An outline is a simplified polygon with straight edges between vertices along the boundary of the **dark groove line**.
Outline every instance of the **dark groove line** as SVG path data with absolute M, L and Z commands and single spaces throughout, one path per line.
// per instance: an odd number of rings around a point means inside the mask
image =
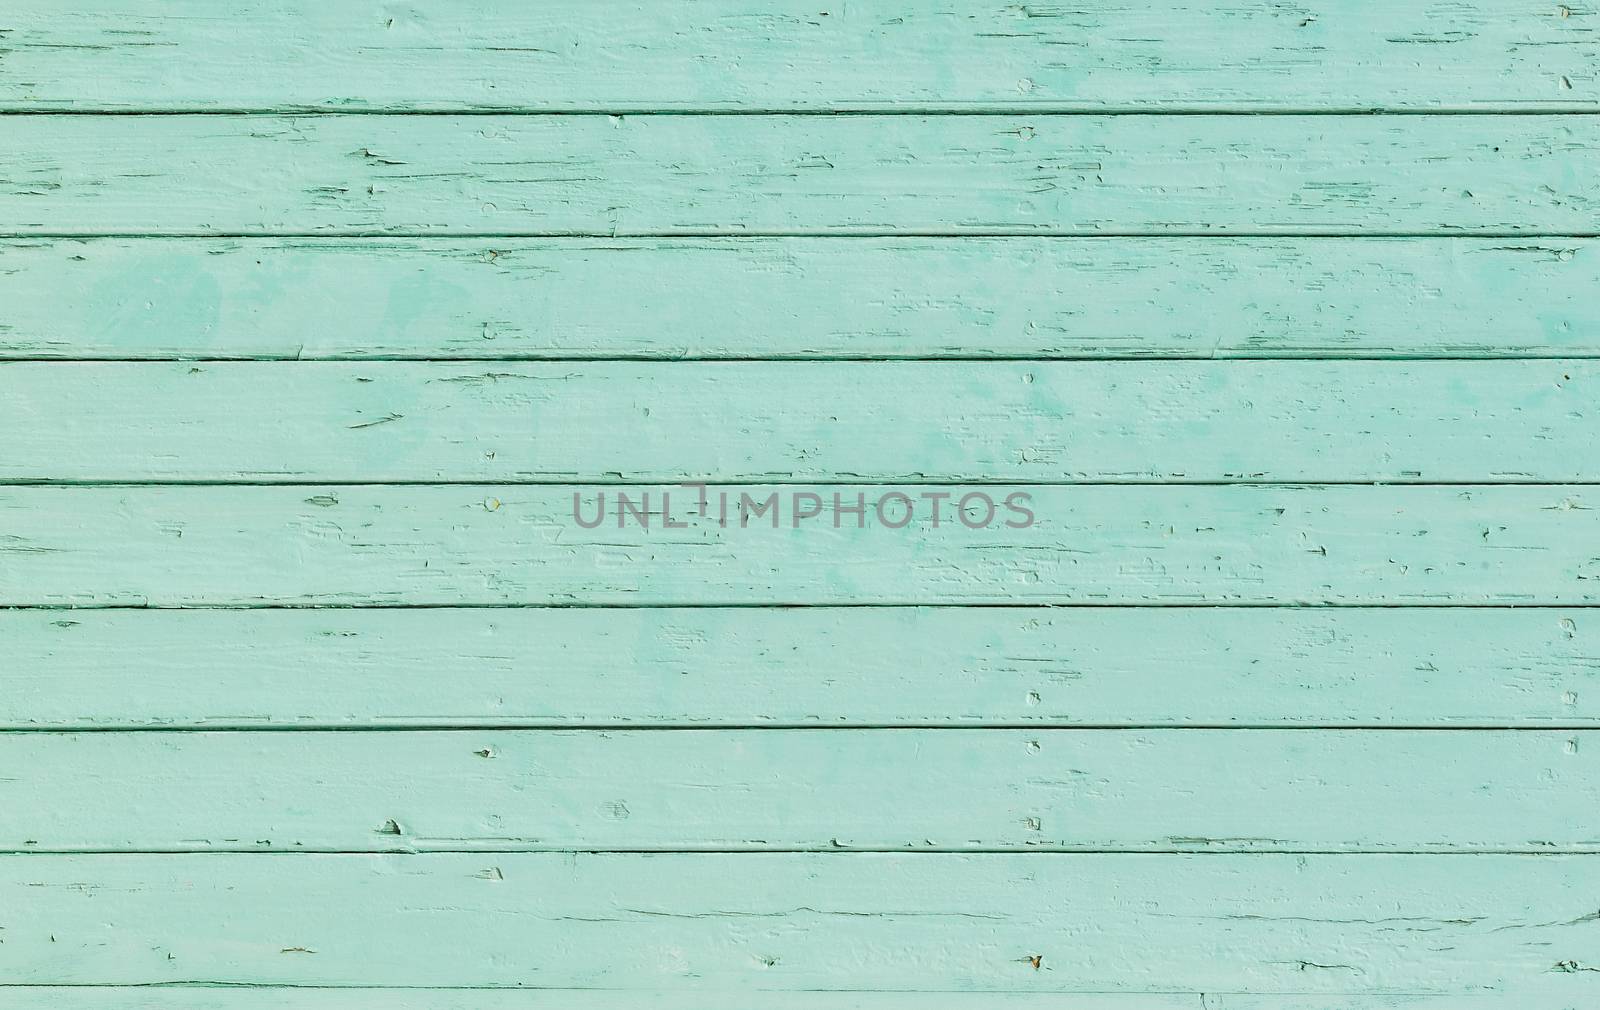
M 1015 238 L 1065 240 L 1106 239 L 1205 239 L 1209 240 L 1380 239 L 1465 239 L 1537 241 L 1558 240 L 1591 240 L 1600 238 L 1600 231 L 1574 231 L 1570 232 L 1449 229 L 1430 231 L 1349 230 L 1312 228 L 1283 231 L 1239 230 L 1146 230 L 1079 232 L 1019 228 L 1003 230 L 859 229 L 841 228 L 830 230 L 798 231 L 793 230 L 679 229 L 615 231 L 571 230 L 478 232 L 451 230 L 331 230 L 319 232 L 267 230 L 254 231 L 72 232 L 32 231 L 0 231 L 0 241 L 136 240 L 249 240 L 253 239 L 404 240 L 528 240 L 551 239 L 624 240 L 683 239 L 831 239 L 836 240 L 929 239 L 998 239 Z
M 0 735 L 161 734 L 245 734 L 522 733 L 641 733 L 725 732 L 808 733 L 967 731 L 1083 732 L 1087 733 L 1173 731 L 1220 733 L 1282 732 L 1421 733 L 1592 733 L 1600 730 L 1600 718 L 1590 723 L 1554 723 L 1545 725 L 1478 723 L 1457 725 L 1213 723 L 1147 723 L 1060 724 L 1051 722 L 895 723 L 855 723 L 849 724 L 704 722 L 700 723 L 596 722 L 581 724 L 521 724 L 505 721 L 463 722 L 450 724 L 397 722 L 368 725 L 308 724 L 253 725 L 233 722 L 214 725 L 32 726 L 0 725 Z
M 64 613 L 95 611 L 144 612 L 231 611 L 299 611 L 554 610 L 826 610 L 853 609 L 981 609 L 1078 610 L 1101 609 L 1132 610 L 1178 609 L 1281 610 L 1544 610 L 1577 611 L 1600 610 L 1600 602 L 1471 603 L 1292 601 L 1251 602 L 1163 601 L 1137 603 L 1121 602 L 1041 602 L 1028 600 L 962 603 L 888 600 L 884 601 L 844 603 L 782 601 L 757 603 L 701 602 L 633 603 L 576 602 L 506 603 L 501 602 L 397 604 L 393 603 L 263 603 L 241 604 L 192 603 L 150 604 L 104 603 L 66 604 L 0 604 L 0 616 L 9 611 Z
M 329 604 L 240 606 L 207 604 L 175 606 L 124 605 L 109 604 L 89 606 L 0 604 L 0 616 L 7 611 L 49 611 L 94 610 L 139 612 L 153 610 L 324 610 L 343 611 L 374 610 L 385 611 L 503 609 L 536 610 L 594 609 L 655 610 L 662 609 L 791 610 L 856 609 L 874 607 L 895 609 L 956 610 L 984 608 L 1032 610 L 1095 607 L 1103 609 L 1143 610 L 1164 607 L 1176 609 L 1241 610 L 1268 609 L 1317 609 L 1378 610 L 1401 609 L 1500 610 L 1533 609 L 1558 610 L 1600 608 L 1600 602 L 1590 604 L 1484 603 L 1439 604 L 1417 603 L 1310 604 L 1298 603 L 1227 603 L 1119 604 L 1058 604 L 1031 602 L 1003 603 L 860 603 L 838 604 L 751 603 L 629 604 L 387 604 L 355 605 Z
M 395 488 L 469 487 L 632 488 L 733 487 L 746 489 L 768 487 L 837 487 L 859 489 L 882 487 L 957 487 L 1096 488 L 1100 487 L 1183 488 L 1205 487 L 1304 490 L 1352 487 L 1389 488 L 1474 488 L 1493 489 L 1519 487 L 1556 489 L 1600 486 L 1600 478 L 1537 480 L 1487 478 L 1457 481 L 1395 479 L 1335 480 L 1190 479 L 1167 477 L 1145 479 L 1033 480 L 1024 478 L 893 477 L 833 475 L 804 479 L 754 475 L 744 478 L 587 479 L 572 476 L 497 479 L 492 477 L 419 480 L 324 479 L 287 478 L 275 481 L 244 479 L 92 479 L 0 478 L 0 488 L 130 489 L 193 488 Z
M 843 857 L 882 855 L 910 856 L 1027 855 L 1039 857 L 1126 856 L 1268 857 L 1306 855 L 1368 858 L 1391 856 L 1521 856 L 1547 858 L 1600 856 L 1600 847 L 1591 845 L 1566 848 L 1399 848 L 1365 849 L 1304 847 L 1288 848 L 1100 848 L 1024 847 L 810 847 L 796 846 L 760 847 L 651 848 L 647 847 L 523 849 L 467 848 L 415 848 L 361 849 L 307 848 L 284 849 L 148 848 L 0 849 L 0 857 L 54 858 L 92 856 L 176 857 L 274 857 L 335 856 L 390 857 L 541 855 L 553 857 L 579 855 L 688 856 L 717 855 L 749 856 L 800 855 Z
M 391 230 L 298 232 L 284 231 L 47 232 L 43 231 L 0 232 L 0 240 L 26 250 L 42 248 L 44 242 L 80 242 L 139 240 L 182 242 L 210 240 L 266 243 L 286 239 L 307 243 L 293 251 L 324 245 L 336 247 L 353 239 L 365 242 L 435 243 L 448 253 L 450 241 L 504 239 L 568 243 L 617 240 L 691 239 L 697 242 L 724 244 L 759 243 L 780 240 L 947 240 L 952 249 L 967 239 L 1029 239 L 1059 242 L 1183 239 L 1244 239 L 1292 242 L 1328 239 L 1387 241 L 1424 240 L 1446 242 L 1513 240 L 1536 242 L 1541 239 L 1598 238 L 1600 232 L 1477 231 L 1459 228 L 1428 232 L 1371 231 L 1367 230 L 1277 231 L 1157 230 L 1073 232 L 1052 231 L 1045 227 L 1027 230 L 1020 228 L 996 232 L 907 230 L 762 231 L 740 229 L 679 231 L 652 233 L 544 231 L 518 232 L 475 232 L 444 230 L 417 232 Z
M 1070 103 L 899 103 L 888 105 L 843 103 L 834 107 L 802 107 L 756 106 L 741 108 L 706 108 L 627 105 L 553 108 L 458 105 L 428 108 L 358 108 L 289 104 L 278 106 L 195 107 L 178 105 L 136 108 L 98 106 L 50 107 L 0 107 L 0 117 L 140 117 L 163 118 L 208 117 L 272 118 L 371 117 L 497 117 L 542 118 L 581 117 L 725 118 L 934 117 L 1184 117 L 1188 118 L 1307 117 L 1398 117 L 1591 116 L 1600 114 L 1600 102 L 1560 102 L 1543 105 L 1531 102 L 1525 107 L 1409 106 L 1266 107 L 1188 104 L 1102 107 Z
M 1548 352 L 1521 350 L 1471 355 L 1379 352 L 1346 354 L 1241 351 L 1231 352 L 1120 354 L 1063 353 L 1059 355 L 1023 354 L 928 353 L 897 355 L 784 354 L 722 355 L 616 353 L 612 354 L 506 354 L 489 357 L 408 356 L 392 354 L 364 355 L 345 353 L 309 356 L 298 354 L 242 354 L 229 356 L 141 355 L 86 357 L 5 355 L 4 340 L 0 340 L 0 370 L 10 364 L 82 365 L 115 364 L 178 364 L 317 363 L 358 364 L 378 363 L 437 364 L 464 367 L 502 363 L 600 364 L 611 362 L 660 364 L 757 363 L 792 364 L 827 363 L 896 363 L 937 362 L 1050 364 L 1057 362 L 1092 362 L 1135 363 L 1155 366 L 1165 362 L 1193 363 L 1206 361 L 1377 362 L 1425 363 L 1432 362 L 1502 363 L 1560 360 L 1586 361 L 1600 358 L 1600 347 L 1550 348 Z

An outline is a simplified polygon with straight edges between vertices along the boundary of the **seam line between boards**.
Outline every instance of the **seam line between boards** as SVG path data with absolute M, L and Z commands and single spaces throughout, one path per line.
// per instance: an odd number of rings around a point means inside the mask
M 1555 349 L 1544 355 L 1520 349 L 1504 354 L 1348 354 L 1226 354 L 1064 354 L 1045 357 L 1035 354 L 963 354 L 875 355 L 856 357 L 835 354 L 733 355 L 610 354 L 606 355 L 499 355 L 495 357 L 407 357 L 393 354 L 346 354 L 314 355 L 240 354 L 229 357 L 193 357 L 189 355 L 105 357 L 86 357 L 7 355 L 0 340 L 0 369 L 10 365 L 257 365 L 380 365 L 447 365 L 464 368 L 510 363 L 525 365 L 604 365 L 615 361 L 648 365 L 746 365 L 750 363 L 773 363 L 777 365 L 813 365 L 818 362 L 839 365 L 895 365 L 899 363 L 1024 363 L 1041 366 L 1059 362 L 1159 364 L 1165 363 L 1230 362 L 1344 362 L 1431 363 L 1437 362 L 1478 363 L 1487 366 L 1510 362 L 1590 362 L 1600 358 L 1600 346 Z
M 282 849 L 202 849 L 154 848 L 0 849 L 0 858 L 15 857 L 47 859 L 93 856 L 248 858 L 326 856 L 392 857 L 533 855 L 540 856 L 582 855 L 667 856 L 769 856 L 802 855 L 837 857 L 882 856 L 1015 856 L 1046 857 L 1125 856 L 1251 858 L 1309 855 L 1363 858 L 1382 857 L 1487 857 L 1572 858 L 1600 857 L 1600 847 L 1546 848 L 1416 848 L 1366 849 L 1298 847 L 1288 848 L 1142 848 L 894 847 L 787 847 L 755 848 L 623 848 L 574 847 L 529 849 L 483 848 L 424 848 L 354 849 L 312 848 Z
M 516 603 L 494 602 L 452 603 L 254 603 L 246 604 L 212 603 L 137 604 L 121 603 L 0 603 L 0 615 L 8 612 L 38 612 L 65 613 L 103 610 L 137 612 L 236 611 L 323 611 L 350 612 L 368 610 L 412 611 L 425 610 L 754 610 L 924 609 L 1135 610 L 1177 610 L 1200 609 L 1332 611 L 1347 610 L 1600 610 L 1600 601 L 1573 602 L 1438 602 L 1238 601 L 1044 602 L 1023 600 L 998 602 L 900 601 L 849 602 L 810 602 L 770 601 L 758 603 L 722 602 L 594 603 L 566 602 Z
M 817 725 L 801 723 L 594 723 L 583 725 L 495 723 L 464 720 L 458 724 L 422 723 L 383 725 L 142 725 L 64 727 L 0 725 L 0 735 L 63 736 L 93 734 L 153 735 L 158 734 L 319 734 L 448 733 L 587 734 L 727 733 L 732 732 L 787 733 L 982 732 L 1102 734 L 1112 732 L 1272 733 L 1276 732 L 1460 734 L 1511 733 L 1593 733 L 1600 730 L 1599 719 L 1591 723 L 1422 725 L 1370 724 L 1185 724 L 1169 723 L 1091 724 L 988 722 L 979 721 L 968 724 L 930 723 L 870 723 Z
M 1350 480 L 1160 479 L 1138 480 L 1032 480 L 1025 478 L 886 477 L 835 475 L 806 479 L 753 475 L 748 477 L 704 479 L 669 477 L 658 479 L 615 479 L 564 475 L 550 478 L 457 478 L 437 480 L 288 479 L 271 481 L 226 479 L 81 479 L 13 478 L 0 480 L 0 488 L 121 489 L 193 488 L 198 489 L 248 488 L 429 488 L 466 487 L 635 488 L 726 487 L 749 488 L 774 487 L 943 487 L 1090 488 L 1122 487 L 1145 488 L 1245 488 L 1269 490 L 1316 490 L 1324 488 L 1464 488 L 1473 489 L 1532 488 L 1559 489 L 1600 485 L 1600 479 L 1524 480 L 1488 478 L 1458 481 L 1386 479 Z
M 1337 230 L 1299 229 L 1279 231 L 1219 230 L 1206 231 L 1162 230 L 1085 232 L 1052 231 L 1045 229 L 971 230 L 874 230 L 841 228 L 831 231 L 684 229 L 621 231 L 564 230 L 506 232 L 370 230 L 288 231 L 114 231 L 92 232 L 0 231 L 0 241 L 138 240 L 357 239 L 421 240 L 426 239 L 482 240 L 586 239 L 595 241 L 670 239 L 820 239 L 843 240 L 922 239 L 1050 239 L 1054 240 L 1121 239 L 1252 240 L 1329 239 L 1375 240 L 1380 239 L 1590 240 L 1600 238 L 1600 231 L 1501 231 L 1466 228 L 1429 231 Z
M 54 117 L 177 118 L 202 117 L 266 118 L 434 118 L 457 117 L 555 118 L 574 117 L 732 118 L 1031 117 L 1085 118 L 1099 117 L 1222 118 L 1401 118 L 1587 116 L 1600 115 L 1600 102 L 1545 101 L 1531 98 L 1525 104 L 1487 103 L 1482 106 L 1405 106 L 1363 105 L 1327 106 L 1264 106 L 1184 103 L 1106 106 L 1061 102 L 894 103 L 840 103 L 834 106 L 675 107 L 628 104 L 562 107 L 445 105 L 419 108 L 354 108 L 290 103 L 274 106 L 213 107 L 152 104 L 148 107 L 98 106 L 3 105 L 0 117 Z

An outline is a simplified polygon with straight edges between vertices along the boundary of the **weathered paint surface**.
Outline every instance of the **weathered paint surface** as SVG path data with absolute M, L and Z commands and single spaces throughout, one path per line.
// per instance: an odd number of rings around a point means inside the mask
M 1505 996 L 1475 994 L 1350 996 L 1281 994 L 1258 996 L 1214 992 L 1054 993 L 1044 996 L 1018 992 L 979 991 L 891 992 L 705 990 L 542 990 L 530 988 L 412 989 L 375 987 L 320 988 L 259 986 L 241 987 L 199 983 L 154 983 L 136 986 L 67 987 L 35 986 L 17 988 L 11 1005 L 22 1010 L 97 1010 L 110 1001 L 127 1010 L 490 1010 L 615 1010 L 619 1007 L 646 1006 L 660 1010 L 703 1010 L 708 1006 L 755 1010 L 919 1010 L 935 999 L 939 1006 L 962 1010 L 1014 1010 L 1045 1007 L 1055 1010 L 1501 1010 Z M 1573 1000 L 1560 997 L 1559 986 L 1543 997 L 1519 989 L 1519 1006 L 1572 1010 Z
M 1385 851 L 1600 851 L 1592 812 L 1600 801 L 1600 733 L 1593 731 L 1150 730 L 726 729 L 708 730 L 332 732 L 26 733 L 0 735 L 0 767 L 41 770 L 0 781 L 0 852 L 112 851 L 751 850 Z M 73 782 L 71 804 L 61 803 L 62 780 Z
M 1600 673 L 1592 612 L 1583 608 L 888 608 L 645 608 L 104 610 L 0 612 L 0 637 L 11 650 L 6 693 L 0 693 L 0 729 L 72 729 L 167 727 L 292 728 L 738 726 L 863 726 L 1580 727 L 1600 725 Z
M 579 239 L 93 239 L 0 241 L 0 359 L 163 359 L 869 358 L 1027 357 L 1046 358 L 1416 358 L 1595 357 L 1600 351 L 1600 243 L 1582 239 L 1026 239 L 742 239 L 607 240 Z
M 1600 740 L 1600 540 L 1594 358 L 1600 357 L 1600 11 L 1580 2 L 1126 4 L 614 2 L 358 3 L 11 0 L 0 26 L 0 1007 L 151 1010 L 934 1009 L 1215 1010 L 1578 1010 L 1600 994 Z M 739 493 L 782 508 L 741 525 Z
M 1600 602 L 1600 515 L 1591 486 L 987 486 L 972 492 L 953 485 L 769 485 L 736 487 L 725 527 L 713 487 L 704 519 L 695 514 L 695 493 L 676 486 L 632 485 L 622 489 L 636 509 L 651 495 L 652 526 L 641 530 L 629 511 L 590 530 L 574 521 L 574 504 L 589 522 L 602 492 L 614 518 L 618 489 L 541 485 L 14 487 L 1 490 L 0 604 L 11 606 L 351 606 L 977 604 L 1195 605 L 1232 604 L 1592 605 Z M 969 529 L 946 500 L 940 527 L 931 525 L 932 494 L 986 494 L 997 503 L 991 526 Z M 794 529 L 790 506 L 797 494 L 814 495 L 828 511 Z M 783 511 L 741 525 L 735 515 L 741 493 Z M 1026 495 L 1032 526 L 1000 504 L 1013 493 Z M 865 500 L 865 526 L 832 508 L 835 493 L 846 508 Z M 910 500 L 919 517 L 899 530 L 879 521 L 899 522 L 906 506 L 894 494 Z M 672 498 L 673 528 L 662 528 L 662 494 Z M 987 512 L 976 499 L 968 503 L 974 524 Z
M 753 990 L 711 991 L 675 989 L 638 990 L 502 988 L 477 987 L 411 989 L 376 987 L 232 986 L 203 983 L 156 983 L 133 986 L 65 987 L 33 986 L 16 988 L 10 1007 L 20 1010 L 98 1010 L 111 1002 L 126 1010 L 418 1010 L 616 1010 L 620 1007 L 647 1006 L 657 1010 L 703 1010 L 710 1007 L 756 1010 L 914 1010 L 929 1004 L 929 993 Z M 1058 1010 L 1303 1010 L 1486 1010 L 1495 1004 L 1477 997 L 1384 997 L 1372 1000 L 1321 997 L 1310 1003 L 1278 996 L 1265 999 L 1194 993 L 1081 994 L 1055 993 L 1045 997 L 1015 992 L 940 992 L 935 996 L 940 1006 L 961 1010 L 1031 1010 L 1042 1005 Z
M 1594 857 L 1509 855 L 800 854 L 794 853 L 685 854 L 491 853 L 406 855 L 232 854 L 0 856 L 0 906 L 30 912 L 9 927 L 0 962 L 15 981 L 50 981 L 69 974 L 124 984 L 225 978 L 246 984 L 558 987 L 701 991 L 839 988 L 939 991 L 1344 993 L 1354 988 L 1421 994 L 1506 994 L 1583 1002 L 1593 990 Z
M 1591 236 L 1600 231 L 1600 115 L 1454 116 L 1065 116 L 1020 115 L 700 116 L 25 116 L 0 119 L 8 172 L 0 178 L 0 236 L 139 234 L 258 235 L 578 235 L 833 234 L 837 235 L 1494 234 Z
M 6 59 L 0 66 L 0 108 L 161 109 L 612 109 L 760 110 L 767 109 L 1034 107 L 1082 109 L 1481 108 L 1597 108 L 1600 43 L 1592 7 L 1579 3 L 1466 0 L 1451 3 L 1301 2 L 1019 4 L 988 0 L 848 4 L 771 0 L 719 0 L 641 4 L 579 0 L 479 0 L 468 17 L 446 0 L 381 5 L 285 0 L 221 5 L 200 0 L 124 0 L 61 6 L 51 0 L 12 0 L 0 16 Z
M 33 433 L 0 462 L 0 478 L 22 481 L 74 480 L 307 482 L 398 481 L 760 481 L 767 480 L 1134 481 L 1551 482 L 1600 480 L 1600 457 L 1577 450 L 1600 425 L 1600 365 L 1590 360 L 1515 362 L 995 362 L 976 372 L 965 362 L 572 363 L 468 366 L 403 363 L 0 363 L 0 429 Z

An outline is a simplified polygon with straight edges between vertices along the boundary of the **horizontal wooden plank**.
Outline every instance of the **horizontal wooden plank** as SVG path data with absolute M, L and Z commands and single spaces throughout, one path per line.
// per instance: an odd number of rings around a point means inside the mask
M 0 363 L 0 430 L 27 433 L 0 458 L 0 481 L 466 482 L 847 480 L 1008 481 L 1586 482 L 1600 480 L 1600 461 L 1580 450 L 1594 435 L 1600 362 L 1559 360 L 1491 362 L 887 362 L 600 362 L 504 366 L 396 362 Z
M 1594 622 L 1584 609 L 1057 609 L 1056 608 L 510 609 L 0 612 L 0 640 L 8 643 L 7 691 L 0 692 L 0 728 L 529 726 L 726 725 L 775 726 L 1515 726 L 1600 725 Z
M 725 0 L 679 5 L 494 0 L 473 5 L 471 14 L 440 0 L 377 9 L 350 2 L 203 3 L 126 0 L 63 7 L 45 0 L 12 0 L 0 22 L 6 47 L 0 108 L 131 109 L 592 109 L 596 108 L 803 109 L 1011 106 L 1084 108 L 1594 108 L 1600 48 L 1590 8 L 1491 0 L 1445 4 L 1323 3 L 1286 7 L 1260 2 L 1154 8 L 1100 3 L 1064 7 L 971 2 L 856 6 Z
M 920 1010 L 928 1006 L 928 994 L 907 992 L 811 991 L 802 992 L 740 991 L 495 988 L 476 987 L 412 989 L 398 988 L 192 985 L 8 987 L 0 983 L 8 1010 L 101 1010 L 110 1004 L 121 1010 Z M 1225 1001 L 1213 994 L 1186 993 L 1090 994 L 1034 994 L 1011 992 L 939 992 L 938 1006 L 955 1010 L 1266 1010 L 1313 1010 L 1312 1006 L 1277 996 L 1267 1003 L 1234 996 Z M 1398 997 L 1355 998 L 1331 1003 L 1320 997 L 1314 1010 L 1487 1010 L 1493 1004 L 1477 999 Z M 1570 1010 L 1565 1002 L 1548 1004 L 1557 1010 Z M 1546 1004 L 1519 1004 L 1538 1010 Z
M 136 986 L 40 986 L 10 987 L 0 984 L 11 1010 L 99 1010 L 109 1004 L 124 1010 L 553 1010 L 829 1010 L 921 1010 L 929 1005 L 929 993 L 809 990 L 805 992 L 666 990 L 487 989 L 475 987 L 418 989 L 347 987 L 330 988 L 164 984 Z M 1507 996 L 1503 993 L 1447 995 L 1386 994 L 1370 996 L 1278 994 L 1255 996 L 1232 993 L 1094 993 L 940 992 L 937 1005 L 954 1010 L 1287 1010 L 1503 1010 Z M 1517 1006 L 1523 1010 L 1573 1010 L 1572 998 L 1553 994 L 1539 995 L 1518 991 Z
M 45 117 L 0 119 L 0 220 L 7 235 L 184 234 L 549 234 L 624 235 L 765 234 L 1440 233 L 1592 234 L 1600 230 L 1596 178 L 1577 169 L 1600 154 L 1600 116 L 1377 117 L 1367 116 L 906 116 L 332 116 Z
M 1585 546 L 1600 541 L 1600 516 L 1584 487 L 1004 486 L 745 486 L 710 490 L 705 517 L 695 514 L 693 492 L 660 486 L 623 488 L 635 509 L 649 491 L 655 513 L 644 530 L 609 488 L 460 486 L 106 487 L 15 487 L 0 490 L 0 606 L 180 606 L 838 604 L 972 603 L 1173 604 L 1263 603 L 1572 605 L 1600 602 L 1600 558 Z M 626 528 L 607 520 L 591 530 L 601 492 Z M 768 510 L 741 527 L 738 515 L 745 496 Z M 949 492 L 939 528 L 931 524 L 932 496 Z M 823 512 L 794 528 L 792 513 L 814 506 L 819 498 Z M 676 528 L 663 528 L 662 494 L 679 494 L 668 503 Z M 721 493 L 731 493 L 726 527 L 719 514 Z M 966 499 L 957 521 L 950 506 Z
M 1592 240 L 1396 239 L 739 239 L 706 240 L 194 239 L 14 240 L 0 243 L 0 358 L 93 359 L 232 358 L 564 358 L 1187 357 L 1600 357 L 1600 247 Z
M 1585 487 L 1007 486 L 893 486 L 793 485 L 710 489 L 702 517 L 692 491 L 658 485 L 622 488 L 651 527 L 642 530 L 633 511 L 617 507 L 618 488 L 456 486 L 108 487 L 14 487 L 0 490 L 0 606 L 540 605 L 1029 603 L 1122 604 L 1318 603 L 1571 605 L 1600 602 L 1600 559 L 1583 545 L 1600 541 L 1600 514 Z M 817 505 L 823 512 L 795 527 L 793 515 Z M 609 512 L 626 526 L 596 516 L 602 492 Z M 935 502 L 945 509 L 937 529 L 930 520 Z M 724 527 L 721 494 L 731 495 Z
M 1593 731 L 1149 730 L 575 730 L 350 732 L 0 733 L 1 852 L 714 850 L 1379 851 L 1600 851 L 1591 811 L 1600 803 L 1600 735 Z
M 1592 963 L 1595 862 L 1592 856 L 995 855 L 727 854 L 599 855 L 553 854 L 382 855 L 11 856 L 0 860 L 0 904 L 8 919 L 0 966 L 11 983 L 129 983 L 195 980 L 252 984 L 591 987 L 612 989 L 1113 992 L 1393 993 L 1566 997 L 1583 1004 L 1600 988 Z

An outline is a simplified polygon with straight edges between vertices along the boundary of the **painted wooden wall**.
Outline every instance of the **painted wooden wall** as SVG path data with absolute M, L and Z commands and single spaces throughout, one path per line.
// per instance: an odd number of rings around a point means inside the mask
M 632 1007 L 803 1010 L 1471 1010 L 1600 1006 L 1600 12 L 1589 0 L 1239 0 L 1226 4 L 612 0 L 93 0 L 5 0 L 0 33 L 0 1006 L 25 1010 L 435 1010 Z M 665 523 L 686 481 L 764 496 L 1025 494 L 1033 525 L 829 523 Z M 573 496 L 651 495 L 652 528 L 578 525 Z

